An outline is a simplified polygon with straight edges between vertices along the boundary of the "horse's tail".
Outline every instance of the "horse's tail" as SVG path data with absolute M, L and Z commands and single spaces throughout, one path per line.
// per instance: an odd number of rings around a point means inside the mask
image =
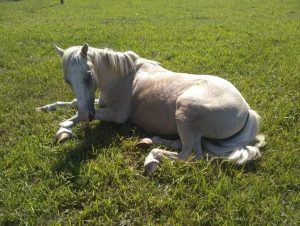
M 202 144 L 205 151 L 216 156 L 223 156 L 227 159 L 239 165 L 245 164 L 247 162 L 261 157 L 261 152 L 260 154 L 259 148 L 264 146 L 266 144 L 264 135 L 257 135 L 259 127 L 260 121 L 260 117 L 255 111 L 250 109 L 249 111 L 249 115 L 244 127 L 236 134 L 228 139 L 218 140 L 203 139 Z

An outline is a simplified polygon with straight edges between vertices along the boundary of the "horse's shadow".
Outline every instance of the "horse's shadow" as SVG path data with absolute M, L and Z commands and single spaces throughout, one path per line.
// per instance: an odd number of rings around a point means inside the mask
M 146 134 L 129 123 L 123 124 L 117 124 L 106 122 L 101 122 L 93 125 L 88 124 L 81 126 L 80 130 L 79 139 L 80 142 L 75 148 L 65 147 L 57 163 L 55 163 L 52 170 L 58 173 L 63 173 L 67 174 L 70 181 L 75 182 L 77 181 L 82 165 L 89 161 L 89 160 L 94 159 L 100 154 L 101 154 L 102 150 L 109 147 L 113 144 L 115 146 L 121 145 L 121 139 L 135 136 L 138 137 L 146 137 Z M 227 174 L 227 172 L 229 177 L 232 173 L 230 169 L 234 168 L 236 170 L 242 170 L 244 174 L 251 173 L 256 173 L 257 169 L 257 161 L 251 161 L 245 165 L 241 166 L 233 165 L 233 163 L 217 158 L 209 159 L 203 161 L 210 161 L 211 164 L 219 165 L 220 170 Z
M 112 145 L 117 146 L 121 143 L 120 139 L 125 137 L 137 136 L 141 136 L 142 132 L 138 130 L 130 124 L 117 124 L 105 122 L 101 122 L 97 124 L 87 125 L 83 125 L 78 138 L 80 142 L 75 148 L 70 148 L 66 146 L 63 151 L 62 155 L 58 161 L 53 167 L 53 171 L 55 171 L 58 173 L 64 173 L 69 174 L 71 180 L 75 182 L 80 174 L 81 166 L 90 160 L 94 159 L 100 154 L 103 149 L 107 148 Z

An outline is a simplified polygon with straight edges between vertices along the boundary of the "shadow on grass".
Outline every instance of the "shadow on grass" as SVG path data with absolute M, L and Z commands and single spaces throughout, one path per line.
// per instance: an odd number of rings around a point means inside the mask
M 83 137 L 80 137 L 80 141 L 79 145 L 74 148 L 70 149 L 66 148 L 60 160 L 54 165 L 53 170 L 59 173 L 65 173 L 69 174 L 71 181 L 76 182 L 77 178 L 80 173 L 81 166 L 91 159 L 95 159 L 104 149 L 109 147 L 112 145 L 115 147 L 122 143 L 120 139 L 125 137 L 130 137 L 138 135 L 139 131 L 136 132 L 136 128 L 129 124 L 123 124 L 123 125 L 105 122 L 102 122 L 96 125 L 86 125 L 83 129 L 84 133 Z
M 143 137 L 147 137 L 146 134 L 129 123 L 123 124 L 117 124 L 105 122 L 102 122 L 98 124 L 86 124 L 81 129 L 82 134 L 79 138 L 80 143 L 74 148 L 70 148 L 66 147 L 57 163 L 54 165 L 53 170 L 58 173 L 63 173 L 68 175 L 68 181 L 75 183 L 80 175 L 80 170 L 83 164 L 92 159 L 94 159 L 103 152 L 104 149 L 113 146 L 118 148 L 122 143 L 121 139 L 137 136 L 141 138 Z M 242 170 L 244 174 L 252 173 L 256 173 L 259 166 L 258 160 L 248 162 L 248 163 L 242 166 L 235 165 L 231 162 L 218 158 L 213 158 L 209 160 L 205 159 L 201 161 L 210 161 L 212 165 L 218 166 L 220 167 L 216 167 L 229 176 L 235 177 L 236 170 Z

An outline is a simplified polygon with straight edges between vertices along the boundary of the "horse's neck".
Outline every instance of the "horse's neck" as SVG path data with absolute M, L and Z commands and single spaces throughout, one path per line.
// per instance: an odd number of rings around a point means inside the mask
M 114 73 L 111 74 L 107 73 L 106 76 L 107 76 L 102 85 L 103 86 L 99 86 L 99 89 L 101 93 L 101 98 L 106 105 L 109 106 L 117 105 L 118 106 L 125 105 L 129 107 L 129 103 L 131 99 L 131 95 L 133 86 L 133 82 L 135 77 L 135 73 L 132 73 L 125 76 L 121 76 Z
M 94 48 L 92 50 L 92 54 L 90 55 L 93 66 L 95 77 L 97 81 L 98 88 L 101 90 L 110 83 L 115 80 L 119 77 L 117 73 L 112 69 L 111 69 L 109 64 L 106 59 L 105 61 L 103 58 L 100 54 L 99 52 L 102 50 Z
M 94 70 L 98 79 L 98 85 L 100 90 L 104 87 L 118 79 L 125 77 L 131 74 L 136 72 L 135 61 L 140 58 L 138 55 L 130 51 L 122 53 L 123 52 L 115 52 L 111 50 L 107 50 L 97 49 L 92 49 L 93 53 L 92 55 L 94 63 Z
M 104 65 L 100 65 L 100 70 L 99 67 L 96 71 L 96 75 L 98 78 L 98 88 L 101 90 L 108 86 L 115 81 L 121 78 L 121 76 L 115 71 Z

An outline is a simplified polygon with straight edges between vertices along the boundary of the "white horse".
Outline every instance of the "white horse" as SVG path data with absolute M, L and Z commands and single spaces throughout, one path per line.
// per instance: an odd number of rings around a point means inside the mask
M 178 153 L 156 148 L 152 150 L 146 158 L 144 166 L 147 173 L 153 172 L 163 158 L 185 160 L 191 156 L 193 151 L 196 159 L 200 159 L 203 155 L 203 151 L 215 156 L 221 156 L 238 164 L 244 164 L 248 161 L 255 159 L 261 156 L 259 148 L 265 144 L 263 135 L 257 135 L 260 119 L 259 115 L 251 109 L 239 91 L 229 82 L 219 77 L 208 75 L 195 75 L 172 72 L 162 67 L 156 62 L 142 58 L 133 52 L 116 52 L 111 50 L 93 48 L 86 45 L 71 47 L 65 50 L 55 46 L 57 51 L 63 60 L 64 79 L 70 86 L 77 98 L 71 102 L 58 102 L 38 108 L 43 111 L 54 110 L 59 106 L 78 106 L 78 114 L 60 124 L 60 128 L 56 135 L 59 142 L 73 135 L 70 128 L 82 121 L 100 120 L 118 123 L 125 123 L 128 119 L 147 133 L 157 135 L 156 137 L 142 139 L 139 145 L 144 146 L 151 144 L 162 144 L 182 150 Z M 158 136 L 179 135 L 180 140 L 167 140 Z M 102 96 L 95 102 L 95 92 L 98 88 Z M 94 103 L 98 103 L 101 107 L 95 110 Z

